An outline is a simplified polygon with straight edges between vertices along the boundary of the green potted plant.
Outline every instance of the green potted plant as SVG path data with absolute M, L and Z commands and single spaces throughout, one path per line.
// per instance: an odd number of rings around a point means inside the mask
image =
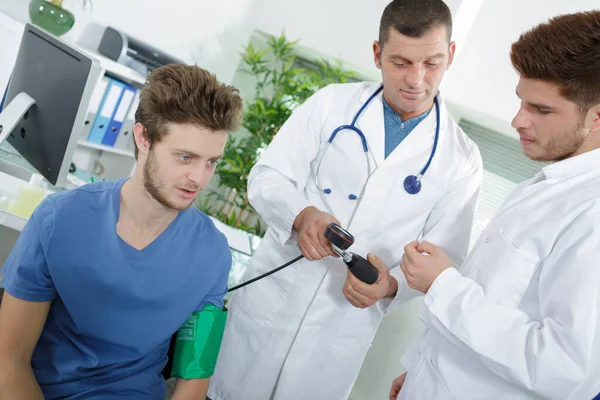
M 329 84 L 347 82 L 356 77 L 356 73 L 343 70 L 341 61 L 337 60 L 332 63 L 325 60 L 311 62 L 297 58 L 295 54 L 297 41 L 289 41 L 283 33 L 278 37 L 269 38 L 265 49 L 256 49 L 251 43 L 245 48 L 242 54 L 245 71 L 255 79 L 254 98 L 247 102 L 243 127 L 245 133 L 236 134 L 226 147 L 223 159 L 218 165 L 219 187 L 201 200 L 199 207 L 209 214 L 229 225 L 260 236 L 264 234 L 264 225 L 248 202 L 247 191 L 248 176 L 251 169 L 282 125 L 290 116 L 293 110 L 321 88 Z
M 32 23 L 40 27 L 57 36 L 61 36 L 67 33 L 73 26 L 75 22 L 75 17 L 73 13 L 63 7 L 64 0 L 30 0 L 29 5 L 29 16 Z M 91 0 L 78 0 L 84 8 L 88 5 L 91 5 Z

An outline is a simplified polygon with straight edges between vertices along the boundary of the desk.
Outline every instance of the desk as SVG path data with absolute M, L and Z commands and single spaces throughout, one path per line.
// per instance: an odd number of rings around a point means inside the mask
M 28 182 L 32 174 L 37 173 L 37 171 L 19 155 L 8 143 L 4 143 L 0 148 L 0 201 L 7 199 L 15 199 L 21 187 Z M 0 226 L 20 232 L 26 224 L 27 219 L 0 209 Z M 70 187 L 61 188 L 48 185 L 45 189 L 46 195 L 62 190 L 66 190 Z M 74 184 L 69 188 L 75 188 Z

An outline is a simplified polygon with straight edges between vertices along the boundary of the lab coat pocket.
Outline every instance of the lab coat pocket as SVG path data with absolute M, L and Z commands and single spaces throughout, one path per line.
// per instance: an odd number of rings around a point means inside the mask
M 498 303 L 510 307 L 517 307 L 521 301 L 530 284 L 532 278 L 540 262 L 540 257 L 525 251 L 514 245 L 503 230 L 500 229 L 485 239 L 486 246 L 489 246 L 485 252 L 488 258 L 485 263 L 475 271 L 475 280 L 481 284 L 487 298 L 492 299 Z
M 435 220 L 447 210 L 438 210 L 438 215 L 433 211 L 437 203 L 446 193 L 444 187 L 433 179 L 424 182 L 421 191 L 417 194 L 409 194 L 404 187 L 405 174 L 399 174 L 393 177 L 387 177 L 388 181 L 379 182 L 381 191 L 377 200 L 373 202 L 372 213 L 378 216 L 379 226 L 378 230 L 387 238 L 391 240 L 397 247 L 400 243 L 402 248 L 407 242 L 399 243 L 399 233 L 403 236 L 408 236 L 412 241 L 419 237 L 428 219 Z
M 400 393 L 399 400 L 419 399 L 452 400 L 458 400 L 448 389 L 446 385 L 442 380 L 435 368 L 430 358 L 426 357 L 416 374 L 415 379 L 410 379 L 409 385 L 407 385 L 406 390 L 401 390 Z

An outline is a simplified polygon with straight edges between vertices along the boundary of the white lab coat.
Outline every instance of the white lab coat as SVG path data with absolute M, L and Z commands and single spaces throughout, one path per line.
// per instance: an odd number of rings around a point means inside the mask
M 211 380 L 209 395 L 213 400 L 265 400 L 344 399 L 348 397 L 363 360 L 387 307 L 385 303 L 366 309 L 355 309 L 342 294 L 347 268 L 340 259 L 330 257 L 316 262 L 301 261 L 237 292 L 232 299 L 225 333 L 215 374 Z M 350 250 L 365 257 L 368 252 L 377 253 L 390 267 L 399 265 L 405 244 L 416 239 L 423 233 L 433 241 L 441 243 L 459 263 L 466 257 L 476 201 L 481 183 L 482 165 L 479 150 L 451 119 L 442 103 L 440 136 L 437 152 L 429 170 L 422 179 L 422 191 L 417 195 L 407 194 L 403 187 L 404 177 L 420 172 L 432 150 L 436 114 L 434 109 L 384 161 L 384 124 L 382 98 L 380 93 L 369 105 L 358 121 L 379 167 L 371 175 L 353 221 L 349 229 L 356 239 Z M 300 254 L 292 224 L 299 212 L 310 205 L 334 215 L 345 227 L 357 202 L 347 198 L 350 193 L 359 194 L 367 178 L 367 167 L 359 136 L 351 131 L 340 132 L 329 148 L 321 166 L 319 185 L 333 189 L 330 195 L 316 189 L 314 175 L 318 162 L 334 129 L 340 125 L 350 123 L 358 109 L 379 86 L 375 82 L 327 86 L 296 110 L 277 135 L 251 172 L 249 182 L 249 199 L 269 228 L 244 278 L 248 280 L 287 262 Z M 402 273 L 396 268 L 395 274 L 400 280 Z
M 443 272 L 436 280 L 425 297 L 421 317 L 428 329 L 421 340 L 413 345 L 402 360 L 409 371 L 399 399 L 518 400 L 522 399 L 591 400 L 600 390 L 600 149 L 544 167 L 535 178 L 518 186 L 508 198 L 483 233 L 459 271 L 453 268 Z

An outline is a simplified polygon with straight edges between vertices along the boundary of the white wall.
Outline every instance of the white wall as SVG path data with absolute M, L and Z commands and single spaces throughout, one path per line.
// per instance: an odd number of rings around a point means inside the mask
M 509 55 L 511 44 L 518 39 L 520 34 L 552 16 L 560 14 L 600 8 L 600 2 L 596 0 L 530 0 L 526 1 L 516 0 L 489 0 L 484 2 L 466 41 L 463 45 L 462 53 L 449 72 L 444 87 L 444 94 L 465 117 L 481 124 L 516 137 L 510 123 L 519 106 L 519 101 L 515 94 L 515 89 L 518 78 L 511 65 Z
M 65 6 L 76 14 L 76 26 L 65 37 L 72 40 L 77 39 L 88 22 L 111 26 L 189 62 L 194 62 L 214 72 L 222 81 L 231 82 L 240 60 L 239 53 L 249 40 L 252 30 L 257 29 L 277 36 L 284 30 L 291 40 L 299 39 L 301 44 L 325 55 L 341 58 L 361 72 L 378 75 L 373 63 L 372 44 L 378 35 L 378 27 L 381 13 L 390 0 L 307 0 L 300 2 L 273 0 L 229 0 L 225 1 L 161 0 L 93 0 L 93 10 L 82 10 L 77 0 L 65 0 Z M 23 21 L 28 20 L 27 11 L 29 0 L 1 0 L 0 12 L 7 12 Z M 446 0 L 453 13 L 457 12 L 461 3 L 480 0 Z
M 300 43 L 304 46 L 336 58 L 343 58 L 345 62 L 352 64 L 363 71 L 373 73 L 377 71 L 374 65 L 372 51 L 372 42 L 377 39 L 379 21 L 383 8 L 390 2 L 386 0 L 355 1 L 333 0 L 309 0 L 299 1 L 259 0 L 262 12 L 256 14 L 256 26 L 267 33 L 276 35 L 285 30 L 286 35 L 291 39 L 300 39 Z
M 383 10 L 390 0 L 309 0 L 299 1 L 259 0 L 259 7 L 261 11 L 255 14 L 255 27 L 269 34 L 277 35 L 284 30 L 287 36 L 292 39 L 300 39 L 300 44 L 332 57 L 342 58 L 347 65 L 352 65 L 355 69 L 378 76 L 378 72 L 374 65 L 372 49 L 373 41 L 377 39 L 380 19 Z M 455 15 L 462 2 L 471 0 L 445 0 L 451 10 Z
M 187 62 L 195 63 L 216 73 L 219 79 L 229 83 L 239 63 L 239 52 L 248 41 L 252 30 L 253 13 L 257 11 L 256 0 L 199 1 L 187 0 L 93 0 L 93 8 L 84 10 L 79 5 L 78 0 L 66 0 L 64 5 L 76 14 L 76 25 L 64 38 L 75 41 L 83 31 L 87 22 L 93 22 L 103 26 L 109 25 Z M 23 21 L 28 21 L 28 0 L 0 0 L 0 12 L 6 12 Z

